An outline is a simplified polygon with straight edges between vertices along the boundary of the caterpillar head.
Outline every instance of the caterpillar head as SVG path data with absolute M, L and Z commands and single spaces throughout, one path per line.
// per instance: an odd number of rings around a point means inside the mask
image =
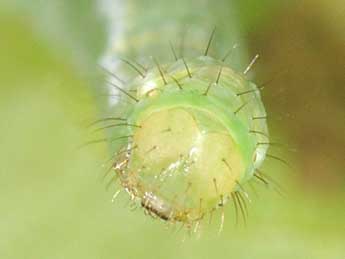
M 256 86 L 222 62 L 206 56 L 191 59 L 180 59 L 171 65 L 161 66 L 157 64 L 147 71 L 144 77 L 138 77 L 129 84 L 128 91 L 136 92 L 136 102 L 127 113 L 128 126 L 127 134 L 132 136 L 131 140 L 123 146 L 124 151 L 118 155 L 114 167 L 120 179 L 121 184 L 134 200 L 138 200 L 148 213 L 161 219 L 192 224 L 218 208 L 224 206 L 229 199 L 233 198 L 233 194 L 241 190 L 243 184 L 251 178 L 264 159 L 267 147 L 258 143 L 267 142 L 268 132 L 265 120 L 254 119 L 266 115 Z

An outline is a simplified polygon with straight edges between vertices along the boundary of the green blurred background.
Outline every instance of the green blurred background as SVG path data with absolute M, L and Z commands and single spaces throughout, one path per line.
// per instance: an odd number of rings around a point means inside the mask
M 98 60 L 106 45 L 105 21 L 94 1 L 0 1 L 0 234 L 0 258 L 84 258 L 125 258 L 345 258 L 345 25 L 345 5 L 343 0 L 330 0 L 277 1 L 269 0 L 234 1 L 237 6 L 236 17 L 244 39 L 249 42 L 249 53 L 253 56 L 258 52 L 262 57 L 255 67 L 256 81 L 275 79 L 262 93 L 267 107 L 273 139 L 287 144 L 293 151 L 271 150 L 289 160 L 292 170 L 276 161 L 268 161 L 263 169 L 285 189 L 283 197 L 272 189 L 257 187 L 257 195 L 253 194 L 246 226 L 236 226 L 232 209 L 228 206 L 224 231 L 217 237 L 219 221 L 215 220 L 211 226 L 204 226 L 201 237 L 188 237 L 182 242 L 186 233 L 143 215 L 141 210 L 130 211 L 127 197 L 122 193 L 114 204 L 111 200 L 114 189 L 107 191 L 100 175 L 106 170 L 100 165 L 110 157 L 106 145 L 96 145 L 80 149 L 76 148 L 91 137 L 84 123 L 98 117 L 99 107 L 94 88 L 101 82 L 95 76 Z

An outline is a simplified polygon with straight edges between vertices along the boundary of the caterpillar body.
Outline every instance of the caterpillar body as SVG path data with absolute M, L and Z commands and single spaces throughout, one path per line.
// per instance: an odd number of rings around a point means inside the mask
M 131 136 L 121 148 L 126 151 L 116 157 L 114 168 L 123 186 L 133 199 L 137 199 L 148 212 L 165 220 L 178 221 L 191 223 L 201 219 L 205 215 L 222 206 L 232 197 L 241 197 L 241 186 L 251 179 L 265 157 L 267 146 L 259 144 L 268 142 L 268 132 L 265 120 L 266 115 L 257 86 L 244 78 L 222 62 L 207 56 L 201 56 L 193 59 L 179 59 L 171 65 L 163 66 L 157 64 L 147 71 L 144 77 L 138 76 L 128 86 L 128 93 L 135 92 L 134 103 L 120 118 L 126 118 L 125 129 L 121 129 L 124 136 Z
M 243 211 L 247 194 L 243 186 L 256 176 L 260 178 L 258 170 L 265 158 L 269 140 L 269 135 L 266 122 L 266 112 L 261 100 L 259 87 L 244 77 L 252 65 L 252 62 L 244 72 L 238 73 L 226 63 L 226 58 L 219 60 L 208 55 L 214 34 L 214 30 L 202 55 L 189 57 L 182 54 L 178 56 L 172 46 L 173 62 L 162 62 L 154 57 L 144 66 L 135 61 L 121 60 L 138 74 L 134 78 L 125 82 L 118 78 L 108 83 L 132 102 L 129 104 L 120 100 L 111 108 L 111 116 L 101 121 L 111 123 L 103 127 L 114 145 L 113 179 L 119 179 L 120 185 L 130 196 L 132 200 L 138 202 L 148 214 L 170 222 L 181 222 L 188 226 L 195 224 L 218 209 L 223 208 L 230 200 Z M 124 86 L 118 85 L 119 80 Z

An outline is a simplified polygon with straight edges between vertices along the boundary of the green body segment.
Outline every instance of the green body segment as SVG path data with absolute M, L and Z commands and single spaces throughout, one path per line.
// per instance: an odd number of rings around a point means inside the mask
M 159 62 L 164 63 L 172 62 L 174 58 L 169 45 L 172 44 L 178 57 L 194 57 L 199 56 L 201 52 L 205 51 L 206 44 L 209 39 L 211 31 L 216 28 L 215 40 L 212 46 L 209 50 L 209 54 L 221 60 L 235 45 L 239 46 L 231 56 L 231 61 L 232 67 L 241 68 L 245 67 L 249 61 L 246 45 L 240 32 L 237 22 L 235 1 L 224 0 L 220 0 L 216 3 L 211 0 L 202 1 L 198 0 L 161 1 L 153 0 L 133 0 L 123 1 L 113 0 L 114 3 L 113 8 L 108 7 L 109 17 L 113 25 L 110 29 L 114 37 L 110 39 L 108 50 L 105 54 L 108 58 L 108 63 L 116 63 L 115 68 L 117 72 L 132 77 L 133 73 L 125 64 L 118 62 L 118 58 L 126 58 L 138 61 L 144 65 L 151 65 L 151 61 L 149 57 L 155 57 Z

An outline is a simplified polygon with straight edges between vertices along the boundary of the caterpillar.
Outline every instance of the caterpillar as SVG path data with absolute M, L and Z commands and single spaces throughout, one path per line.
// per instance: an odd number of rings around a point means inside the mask
M 238 72 L 226 62 L 233 57 L 234 47 L 222 59 L 211 55 L 215 32 L 215 28 L 205 43 L 204 49 L 197 54 L 197 50 L 203 41 L 182 42 L 179 53 L 171 41 L 169 54 L 174 60 L 162 63 L 162 48 L 156 50 L 142 43 L 136 46 L 144 52 L 139 56 L 128 50 L 124 52 L 139 59 L 118 58 L 114 64 L 107 53 L 110 78 L 107 83 L 116 93 L 117 99 L 109 104 L 109 116 L 95 122 L 105 124 L 98 129 L 107 130 L 108 139 L 112 146 L 112 165 L 110 171 L 112 175 L 109 186 L 117 181 L 129 195 L 131 200 L 139 203 L 146 213 L 156 218 L 171 222 L 180 222 L 187 226 L 197 225 L 207 216 L 212 217 L 212 213 L 217 210 L 222 210 L 221 227 L 224 222 L 224 206 L 231 201 L 236 209 L 245 216 L 247 193 L 243 186 L 254 178 L 266 183 L 265 177 L 261 174 L 259 169 L 263 162 L 270 143 L 266 119 L 266 112 L 260 96 L 260 90 L 264 85 L 258 86 L 245 77 L 258 57 L 257 55 L 242 72 Z M 131 70 L 135 73 L 126 81 L 113 73 L 114 70 L 128 76 Z M 117 54 L 123 52 L 124 45 L 117 42 L 115 49 Z M 157 31 L 171 34 L 171 27 L 164 26 Z M 192 36 L 205 40 L 201 33 L 194 32 Z M 149 51 L 153 51 L 148 59 L 142 57 Z M 184 51 L 189 48 L 191 53 L 188 57 Z M 141 43 L 150 36 L 141 36 Z M 155 32 L 150 37 L 157 39 Z M 120 38 L 117 30 L 115 38 Z M 217 50 L 221 51 L 222 47 L 217 46 Z

